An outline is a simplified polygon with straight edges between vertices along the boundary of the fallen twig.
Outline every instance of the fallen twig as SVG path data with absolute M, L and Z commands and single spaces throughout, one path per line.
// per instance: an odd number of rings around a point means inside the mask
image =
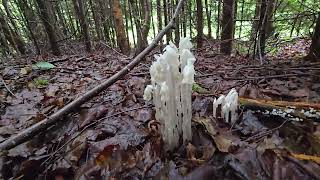
M 15 135 L 0 144 L 0 151 L 10 149 L 28 140 L 42 131 L 46 129 L 51 126 L 64 116 L 68 114 L 78 107 L 94 97 L 103 91 L 125 75 L 130 71 L 144 59 L 142 58 L 155 48 L 157 44 L 167 32 L 175 26 L 175 20 L 177 17 L 179 12 L 183 5 L 184 0 L 180 0 L 177 6 L 174 14 L 171 20 L 167 26 L 162 29 L 149 46 L 136 56 L 131 62 L 118 72 L 103 82 L 99 85 L 85 93 L 84 95 L 76 99 L 49 117 L 42 121 L 37 123 Z
M 16 96 L 9 88 L 6 84 L 4 80 L 1 78 L 1 80 L 4 86 L 9 93 L 13 96 L 17 98 Z

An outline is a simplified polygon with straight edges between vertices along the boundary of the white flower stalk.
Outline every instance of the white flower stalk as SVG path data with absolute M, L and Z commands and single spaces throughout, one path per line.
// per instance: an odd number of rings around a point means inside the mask
M 153 97 L 153 103 L 155 104 L 156 114 L 156 118 L 161 124 L 161 132 L 165 143 L 165 147 L 167 150 L 171 150 L 179 145 L 179 138 L 181 137 L 184 143 L 191 140 L 192 137 L 191 124 L 192 113 L 191 104 L 192 84 L 194 83 L 194 76 L 195 72 L 194 67 L 195 58 L 190 51 L 192 45 L 189 38 L 182 38 L 179 44 L 179 50 L 174 44 L 170 42 L 169 45 L 164 48 L 164 54 L 155 56 L 156 61 L 152 63 L 150 68 L 151 84 L 146 87 L 144 95 L 144 100 L 151 100 Z
M 143 96 L 144 100 L 149 101 L 151 100 L 152 96 L 153 86 L 151 85 L 147 85 L 147 86 L 144 91 L 144 95 Z
M 213 106 L 213 116 L 216 117 L 217 117 L 217 113 L 216 112 L 219 105 L 221 105 L 221 117 L 224 118 L 227 123 L 231 123 L 232 124 L 236 122 L 238 118 L 238 112 L 237 114 L 238 106 L 238 98 L 239 100 L 238 94 L 234 88 L 227 94 L 229 95 L 226 96 L 222 95 L 217 99 L 218 100 L 214 99 Z

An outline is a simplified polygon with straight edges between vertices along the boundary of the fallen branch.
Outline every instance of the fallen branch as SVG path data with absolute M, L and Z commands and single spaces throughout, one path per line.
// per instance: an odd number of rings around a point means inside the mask
M 6 84 L 4 80 L 1 78 L 1 80 L 3 84 L 6 89 L 13 97 L 17 98 L 15 95 L 9 88 Z
M 20 144 L 25 142 L 42 131 L 46 129 L 51 126 L 64 116 L 70 113 L 76 108 L 80 106 L 100 93 L 113 84 L 125 75 L 130 71 L 144 59 L 142 58 L 155 48 L 157 44 L 162 38 L 170 29 L 174 28 L 175 23 L 175 19 L 177 18 L 179 12 L 183 5 L 184 0 L 180 0 L 177 6 L 173 17 L 167 26 L 163 29 L 162 29 L 149 46 L 136 56 L 131 62 L 118 72 L 99 85 L 87 92 L 82 96 L 73 101 L 49 117 L 44 120 L 33 125 L 8 139 L 0 144 L 0 152 L 5 150 L 10 149 Z

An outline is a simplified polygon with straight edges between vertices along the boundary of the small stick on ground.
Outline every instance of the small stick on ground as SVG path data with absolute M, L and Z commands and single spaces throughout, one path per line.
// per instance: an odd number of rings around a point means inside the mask
M 17 98 L 17 97 L 9 88 L 6 84 L 4 80 L 1 78 L 1 80 L 6 89 L 10 94 L 16 98 Z
M 175 12 L 171 20 L 167 26 L 162 29 L 149 46 L 136 56 L 131 62 L 118 72 L 103 82 L 99 85 L 85 93 L 84 95 L 76 99 L 49 117 L 33 125 L 17 134 L 12 136 L 8 139 L 0 144 L 0 152 L 6 150 L 10 149 L 20 144 L 25 142 L 36 135 L 40 132 L 45 130 L 51 126 L 59 120 L 64 116 L 70 113 L 78 107 L 85 103 L 103 91 L 127 74 L 136 66 L 142 61 L 144 57 L 156 47 L 158 43 L 167 32 L 175 26 L 175 20 L 177 17 L 181 8 L 183 7 L 184 0 L 180 0 L 175 10 Z

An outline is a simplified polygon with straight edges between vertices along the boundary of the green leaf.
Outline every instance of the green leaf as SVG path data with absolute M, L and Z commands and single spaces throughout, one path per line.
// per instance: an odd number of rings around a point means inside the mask
M 42 79 L 38 78 L 39 79 L 34 79 L 34 82 L 37 88 L 42 88 L 46 87 L 49 83 L 50 82 L 46 79 Z
M 199 85 L 195 83 L 194 83 L 192 87 L 192 89 L 194 92 L 201 93 L 206 93 L 207 91 L 207 90 L 203 88 Z
M 32 66 L 33 69 L 45 70 L 49 70 L 55 67 L 54 65 L 48 62 L 39 62 L 33 65 Z

